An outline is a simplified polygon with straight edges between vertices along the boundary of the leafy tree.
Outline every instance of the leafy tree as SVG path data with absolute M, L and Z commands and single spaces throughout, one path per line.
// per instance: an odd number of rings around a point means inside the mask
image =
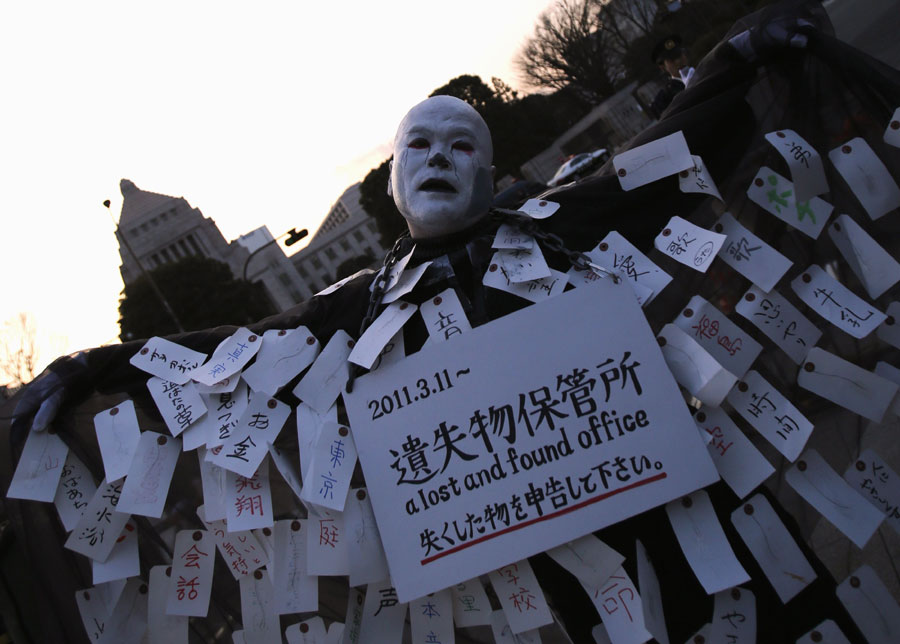
M 379 234 L 381 245 L 389 250 L 393 245 L 395 240 L 406 228 L 405 221 L 397 209 L 392 198 L 387 193 L 387 188 L 390 176 L 390 167 L 391 157 L 377 167 L 370 170 L 362 182 L 360 188 L 360 204 L 369 216 L 375 219 Z
M 205 257 L 193 256 L 154 269 L 149 272 L 186 330 L 196 330 L 228 324 L 244 325 L 277 312 L 261 289 L 250 282 L 234 278 L 227 264 Z M 120 339 L 127 340 L 175 333 L 177 328 L 153 291 L 146 277 L 142 276 L 124 287 L 119 304 Z

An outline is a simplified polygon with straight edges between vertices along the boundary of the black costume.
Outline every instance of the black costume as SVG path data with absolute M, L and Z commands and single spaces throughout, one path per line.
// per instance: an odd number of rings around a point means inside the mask
M 811 263 L 824 263 L 838 256 L 824 235 L 815 243 L 755 206 L 746 196 L 747 186 L 762 163 L 778 169 L 784 164 L 762 135 L 778 128 L 793 128 L 822 153 L 857 135 L 865 138 L 896 177 L 900 177 L 900 150 L 881 144 L 882 131 L 900 100 L 900 74 L 833 39 L 821 12 L 801 4 L 792 8 L 820 26 L 808 32 L 808 49 L 761 51 L 764 59 L 746 62 L 725 42 L 699 65 L 690 88 L 677 96 L 662 121 L 639 135 L 630 145 L 634 147 L 682 130 L 693 154 L 702 156 L 731 213 L 795 263 L 776 288 L 791 298 L 784 285 Z M 646 252 L 669 217 L 676 214 L 709 229 L 724 208 L 710 197 L 679 192 L 675 176 L 624 193 L 609 163 L 596 176 L 544 195 L 561 206 L 557 214 L 536 224 L 537 230 L 557 235 L 568 249 L 588 251 L 612 229 Z M 21 621 L 33 641 L 83 641 L 81 622 L 72 598 L 76 590 L 90 586 L 90 570 L 84 559 L 60 547 L 65 537 L 51 506 L 7 500 L 5 505 L 17 545 L 30 564 L 30 587 L 16 590 L 16 600 L 23 599 Z M 147 376 L 127 363 L 143 342 L 91 349 L 80 361 L 62 358 L 49 368 L 67 392 L 55 429 L 100 481 L 103 470 L 91 423 L 92 415 L 121 401 L 126 393 L 152 422 L 159 417 L 144 388 Z M 492 252 L 490 245 L 500 217 L 490 216 L 468 230 L 440 239 L 418 239 L 411 266 L 426 260 L 436 260 L 407 299 L 418 304 L 450 286 L 455 288 L 473 328 L 528 305 L 524 299 L 481 285 Z M 685 562 L 661 507 L 603 530 L 597 535 L 622 554 L 634 580 L 634 539 L 640 537 L 659 576 L 670 641 L 683 642 L 712 617 L 712 603 Z M 727 516 L 742 503 L 722 482 L 708 488 L 720 520 L 753 582 L 746 585 L 756 595 L 759 642 L 792 642 L 827 618 L 834 619 L 851 641 L 863 640 L 834 595 L 834 580 L 808 548 L 805 555 L 814 563 L 819 578 L 784 607 L 731 527 Z M 253 332 L 306 325 L 324 345 L 338 328 L 357 338 L 369 303 L 371 275 L 363 275 L 340 288 L 252 326 Z M 749 282 L 718 261 L 705 276 L 655 253 L 649 256 L 675 279 L 645 310 L 654 332 L 671 319 L 694 294 L 701 295 L 729 313 Z M 590 628 L 600 619 L 574 579 L 543 554 L 531 560 L 549 601 L 576 642 L 590 641 Z M 172 486 L 165 520 L 183 528 L 201 526 L 192 512 L 201 502 L 196 459 L 182 455 Z M 838 212 L 848 212 L 896 257 L 900 241 L 893 215 L 870 222 L 836 172 L 828 167 L 830 191 L 826 197 Z M 821 401 L 795 386 L 796 367 L 754 329 L 749 329 L 767 349 L 753 366 L 812 414 Z M 211 637 L 219 626 L 235 627 L 240 618 L 237 586 L 218 562 L 208 625 L 193 619 L 194 632 Z M 157 535 L 162 526 L 137 517 L 141 538 L 142 570 L 166 561 L 166 548 Z M 224 327 L 170 338 L 180 344 L 209 353 L 235 329 Z M 7 486 L 30 424 L 30 416 L 21 416 L 12 423 L 4 475 Z M 404 327 L 407 354 L 419 349 L 427 334 L 417 316 Z M 777 501 L 784 485 L 770 479 L 774 492 L 766 492 L 803 548 L 806 536 Z M 543 248 L 550 267 L 565 271 L 570 266 L 566 254 Z M 286 488 L 273 484 L 274 507 L 297 507 Z M 820 343 L 836 353 L 835 334 L 823 321 L 810 315 L 826 333 Z M 343 606 L 323 605 L 319 614 L 329 620 L 343 621 Z M 284 430 L 275 445 L 297 452 L 295 433 Z M 732 29 L 732 35 L 770 18 L 763 13 Z M 875 362 L 872 353 L 850 357 L 868 369 Z M 876 302 L 882 308 L 900 294 L 896 286 Z M 401 256 L 414 240 L 402 239 L 394 252 Z M 277 397 L 295 404 L 289 384 Z M 831 437 L 814 433 L 809 445 L 826 443 Z M 857 287 L 853 274 L 845 272 L 841 281 Z

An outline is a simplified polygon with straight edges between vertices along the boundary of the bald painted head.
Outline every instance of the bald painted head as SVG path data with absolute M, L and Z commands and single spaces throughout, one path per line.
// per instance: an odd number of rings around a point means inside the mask
M 436 96 L 419 103 L 409 111 L 399 125 L 394 142 L 394 153 L 388 191 L 407 223 L 413 238 L 437 237 L 459 231 L 473 224 L 487 214 L 493 198 L 492 144 L 488 127 L 477 111 L 464 101 L 451 96 Z

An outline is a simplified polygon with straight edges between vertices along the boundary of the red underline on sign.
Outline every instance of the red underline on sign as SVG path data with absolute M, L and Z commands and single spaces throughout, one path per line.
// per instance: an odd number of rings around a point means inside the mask
M 426 565 L 436 560 L 489 540 L 521 529 L 540 522 L 555 518 L 588 506 L 616 495 L 647 484 L 661 480 L 668 476 L 664 471 L 658 474 L 648 478 L 600 495 L 555 512 L 532 519 L 516 525 L 507 527 L 501 530 L 461 544 L 420 561 L 420 565 Z

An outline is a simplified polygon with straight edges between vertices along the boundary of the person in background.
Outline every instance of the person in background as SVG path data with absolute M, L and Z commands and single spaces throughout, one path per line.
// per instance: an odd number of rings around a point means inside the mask
M 659 118 L 677 94 L 684 90 L 691 81 L 694 71 L 694 67 L 690 66 L 686 48 L 683 46 L 681 37 L 673 33 L 659 41 L 654 47 L 651 53 L 651 59 L 667 76 L 664 86 L 657 94 L 650 106 L 651 117 Z

